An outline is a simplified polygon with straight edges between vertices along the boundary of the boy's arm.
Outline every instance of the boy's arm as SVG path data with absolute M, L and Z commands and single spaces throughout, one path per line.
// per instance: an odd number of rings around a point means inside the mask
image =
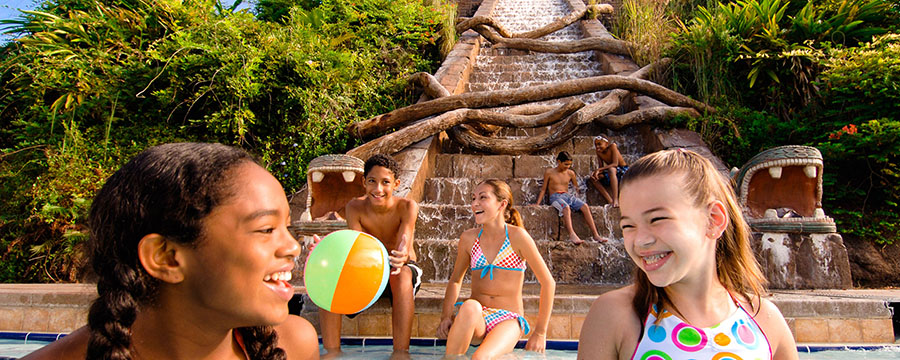
M 542 186 L 536 201 L 535 205 L 540 205 L 544 196 L 545 193 L 548 187 L 549 176 L 548 175 L 548 171 L 545 171 L 543 178 Z
M 571 182 L 573 186 L 573 192 L 576 197 L 577 197 L 578 193 L 578 183 L 576 173 L 572 170 L 570 169 L 566 172 L 568 172 L 569 178 L 569 182 Z M 568 182 L 567 185 L 568 187 Z
M 346 205 L 345 209 L 345 213 L 347 224 L 349 229 L 359 231 L 364 231 L 361 224 L 360 219 L 360 212 L 358 208 L 357 199 L 351 199 Z
M 610 164 L 613 165 L 609 167 L 627 166 L 625 165 L 627 165 L 616 144 L 611 144 L 611 147 L 613 152 L 615 164 Z
M 418 205 L 414 200 L 408 199 L 404 199 L 404 206 L 400 208 L 400 212 L 401 221 L 395 239 L 397 246 L 403 248 L 391 249 L 392 262 L 398 262 L 401 266 L 409 261 L 414 241 L 415 224 L 418 211 Z M 395 269 L 399 274 L 399 266 Z

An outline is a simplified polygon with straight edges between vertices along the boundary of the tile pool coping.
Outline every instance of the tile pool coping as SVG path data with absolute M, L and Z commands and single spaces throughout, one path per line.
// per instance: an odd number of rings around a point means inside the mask
M 844 350 L 864 350 L 869 351 L 894 348 L 900 349 L 900 345 L 892 344 L 797 344 L 798 352 L 811 353 L 823 351 Z M 45 342 L 52 342 L 68 334 L 66 333 L 23 332 L 6 331 L 0 331 L 0 340 L 23 340 L 26 344 L 29 340 Z M 392 346 L 392 339 L 384 337 L 342 337 L 341 345 L 384 346 Z M 578 340 L 547 340 L 547 349 L 556 350 L 566 350 L 573 351 L 578 349 Z M 412 338 L 409 345 L 429 347 L 444 346 L 445 340 L 430 338 Z M 520 340 L 516 347 L 524 348 L 526 341 Z

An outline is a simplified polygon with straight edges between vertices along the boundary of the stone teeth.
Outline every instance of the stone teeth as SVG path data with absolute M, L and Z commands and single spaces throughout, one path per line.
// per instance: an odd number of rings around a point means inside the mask
M 782 175 L 782 170 L 783 168 L 779 166 L 780 167 L 770 167 L 769 166 L 768 171 L 770 175 L 773 179 L 780 179 Z
M 826 218 L 826 216 L 823 209 L 821 208 L 816 208 L 814 211 L 814 217 L 817 218 Z
M 317 183 L 321 182 L 324 178 L 325 174 L 321 172 L 317 171 L 316 171 L 312 173 L 312 181 L 316 183 Z
M 345 182 L 350 183 L 352 183 L 356 176 L 356 172 L 352 171 L 343 171 L 342 174 L 345 181 Z
M 773 209 L 769 208 L 771 209 L 766 209 L 764 216 L 766 218 L 778 218 L 776 209 Z
M 809 178 L 816 178 L 817 170 L 818 169 L 814 166 L 811 165 L 809 166 L 804 167 L 804 171 L 805 175 Z

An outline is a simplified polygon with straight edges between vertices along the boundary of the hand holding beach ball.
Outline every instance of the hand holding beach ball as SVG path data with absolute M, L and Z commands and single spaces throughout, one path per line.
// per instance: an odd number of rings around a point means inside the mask
M 381 295 L 387 285 L 390 268 L 387 251 L 381 241 L 368 234 L 353 230 L 339 230 L 329 234 L 320 241 L 310 253 L 305 266 L 304 279 L 307 292 L 311 300 L 322 309 L 341 314 L 353 314 L 364 310 L 373 304 Z

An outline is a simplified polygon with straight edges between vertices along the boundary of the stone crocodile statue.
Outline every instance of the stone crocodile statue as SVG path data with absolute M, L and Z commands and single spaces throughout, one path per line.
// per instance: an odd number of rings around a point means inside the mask
M 823 157 L 817 148 L 806 146 L 788 145 L 768 149 L 751 158 L 740 170 L 734 168 L 731 173 L 735 181 L 737 194 L 749 223 L 754 231 L 763 232 L 794 233 L 833 233 L 837 231 L 833 219 L 825 215 L 821 201 L 823 193 L 822 186 Z
M 341 154 L 328 154 L 313 159 L 309 164 L 307 172 L 307 198 L 306 207 L 299 220 L 292 224 L 294 233 L 298 235 L 326 234 L 336 230 L 347 228 L 347 224 L 344 219 L 345 213 L 345 205 L 353 198 L 364 195 L 365 191 L 363 180 L 364 162 L 353 156 Z

